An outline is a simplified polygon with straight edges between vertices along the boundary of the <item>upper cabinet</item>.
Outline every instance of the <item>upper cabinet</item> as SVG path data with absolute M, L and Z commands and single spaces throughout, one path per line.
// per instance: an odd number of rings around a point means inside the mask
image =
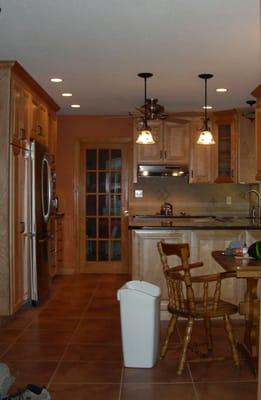
M 216 148 L 215 154 L 214 181 L 218 183 L 237 183 L 237 168 L 238 136 L 238 129 L 237 112 L 234 110 L 228 110 L 226 111 L 214 112 L 213 115 L 214 128 L 215 150 Z
M 202 118 L 198 117 L 194 117 L 196 118 L 191 118 L 190 127 L 191 146 L 190 147 L 189 183 L 213 183 L 213 167 L 214 145 L 206 145 L 197 144 L 198 137 L 202 128 Z
M 48 131 L 49 127 L 48 120 L 48 109 L 46 105 L 39 98 L 35 96 L 32 97 L 31 106 L 31 132 L 30 134 L 31 138 L 48 146 Z
M 151 127 L 152 133 L 156 143 L 153 145 L 136 145 L 137 157 L 137 161 L 139 164 L 143 163 L 164 164 L 164 163 L 181 165 L 188 164 L 189 158 L 189 124 L 185 123 L 173 122 L 165 120 L 166 121 L 149 121 L 149 126 Z
M 256 117 L 255 121 L 256 131 L 256 180 L 260 181 L 261 179 L 261 83 L 252 93 L 252 95 L 256 97 L 257 102 L 256 103 Z
M 149 121 L 148 124 L 150 127 L 156 143 L 152 145 L 142 145 L 134 144 L 134 182 L 137 178 L 137 164 L 165 164 L 188 165 L 189 161 L 189 124 L 185 122 L 174 122 L 166 120 L 165 121 L 159 120 L 161 121 Z M 136 122 L 134 119 L 134 142 L 135 142 L 137 134 Z
M 135 144 L 135 154 L 138 165 L 140 163 L 146 163 L 161 164 L 163 161 L 163 121 L 149 121 L 148 124 L 150 126 L 153 137 L 155 141 L 155 144 L 149 145 Z M 137 134 L 136 124 L 137 120 L 134 120 L 134 142 L 135 142 Z
M 29 139 L 30 135 L 29 128 L 30 130 L 30 113 L 29 113 L 31 98 L 29 91 L 26 89 L 22 83 L 15 79 L 12 79 L 11 90 L 12 95 L 11 99 L 12 103 L 11 108 L 12 106 L 12 117 L 11 124 L 12 130 L 10 139 L 13 144 L 19 144 L 21 140 Z
M 249 119 L 245 117 L 242 113 L 238 112 L 238 122 L 237 126 L 238 132 L 238 164 L 237 183 L 254 183 L 256 180 L 256 152 L 255 121 Z

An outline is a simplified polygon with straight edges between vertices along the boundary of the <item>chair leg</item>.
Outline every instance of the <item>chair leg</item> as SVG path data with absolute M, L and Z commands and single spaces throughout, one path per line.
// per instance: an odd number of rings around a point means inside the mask
M 181 375 L 183 371 L 186 360 L 187 352 L 188 348 L 191 338 L 192 331 L 194 320 L 194 318 L 190 317 L 187 324 L 186 329 L 182 351 L 182 354 L 179 363 L 177 373 L 179 375 Z
M 177 320 L 177 316 L 176 315 L 172 315 L 168 325 L 166 336 L 163 344 L 162 347 L 160 355 L 160 359 L 163 359 L 166 354 L 169 342 L 172 335 L 174 331 Z
M 211 324 L 211 319 L 209 318 L 205 318 L 204 321 L 205 329 L 206 333 L 207 343 L 208 350 L 210 353 L 213 349 L 212 329 Z
M 239 367 L 240 363 L 239 362 L 238 351 L 237 353 L 235 338 L 233 332 L 232 327 L 229 316 L 227 314 L 223 317 L 225 324 L 225 328 L 228 338 L 230 346 L 233 359 L 235 366 Z

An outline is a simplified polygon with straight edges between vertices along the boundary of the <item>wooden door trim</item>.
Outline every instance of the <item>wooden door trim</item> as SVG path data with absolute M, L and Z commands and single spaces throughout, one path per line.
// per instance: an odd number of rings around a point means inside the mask
M 76 247 L 76 263 L 75 270 L 78 274 L 81 270 L 81 265 L 83 258 L 81 252 L 85 250 L 81 248 L 81 227 L 80 218 L 82 210 L 81 198 L 83 186 L 82 178 L 80 175 L 80 170 L 81 168 L 80 163 L 83 155 L 82 153 L 85 148 L 89 146 L 101 147 L 112 146 L 112 145 L 124 147 L 126 150 L 127 165 L 126 170 L 126 174 L 127 184 L 123 186 L 125 190 L 122 192 L 122 196 L 124 196 L 124 200 L 126 204 L 128 210 L 129 204 L 129 195 L 131 187 L 131 179 L 130 172 L 132 157 L 131 159 L 132 151 L 132 138 L 121 138 L 111 137 L 106 140 L 106 142 L 100 141 L 96 139 L 87 140 L 89 141 L 78 139 L 75 145 L 75 157 L 73 189 L 74 217 L 74 240 Z M 125 248 L 126 254 L 129 254 L 129 250 Z M 130 261 L 128 264 L 128 271 L 130 267 Z

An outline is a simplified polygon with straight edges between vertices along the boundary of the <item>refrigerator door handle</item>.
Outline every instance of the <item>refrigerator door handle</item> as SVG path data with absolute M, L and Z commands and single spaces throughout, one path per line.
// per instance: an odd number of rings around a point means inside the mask
M 45 223 L 47 223 L 49 219 L 51 211 L 52 199 L 52 192 L 53 190 L 52 185 L 52 181 L 51 170 L 48 159 L 44 155 L 42 162 L 41 186 L 41 194 L 42 208 L 43 216 Z

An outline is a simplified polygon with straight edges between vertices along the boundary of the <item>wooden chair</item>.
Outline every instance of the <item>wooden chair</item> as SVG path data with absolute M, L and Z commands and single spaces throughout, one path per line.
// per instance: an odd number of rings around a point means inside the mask
M 189 264 L 189 246 L 187 243 L 181 244 L 174 244 L 166 243 L 161 241 L 157 244 L 167 284 L 169 300 L 168 306 L 168 310 L 172 315 L 168 325 L 167 333 L 161 350 L 160 359 L 164 357 L 167 351 L 170 339 L 174 331 L 176 323 L 179 317 L 186 318 L 187 322 L 183 345 L 178 367 L 177 374 L 181 375 L 183 371 L 187 356 L 188 349 L 191 338 L 194 321 L 196 319 L 202 319 L 204 322 L 207 341 L 208 354 L 205 354 L 195 359 L 189 360 L 190 362 L 211 361 L 220 361 L 226 359 L 225 357 L 214 357 L 210 355 L 213 348 L 211 328 L 211 319 L 221 317 L 223 318 L 231 350 L 234 363 L 238 368 L 239 360 L 229 315 L 237 313 L 237 306 L 225 301 L 221 300 L 221 281 L 226 278 L 234 277 L 234 273 L 227 272 L 201 276 L 191 276 L 191 269 L 203 266 L 202 262 Z M 168 256 L 177 255 L 181 261 L 181 265 L 174 267 L 170 267 L 168 263 Z M 202 298 L 195 298 L 193 287 L 195 282 L 203 285 L 203 291 Z M 209 288 L 211 284 L 215 285 L 214 291 L 212 297 L 209 296 Z M 200 351 L 196 350 L 197 354 Z

